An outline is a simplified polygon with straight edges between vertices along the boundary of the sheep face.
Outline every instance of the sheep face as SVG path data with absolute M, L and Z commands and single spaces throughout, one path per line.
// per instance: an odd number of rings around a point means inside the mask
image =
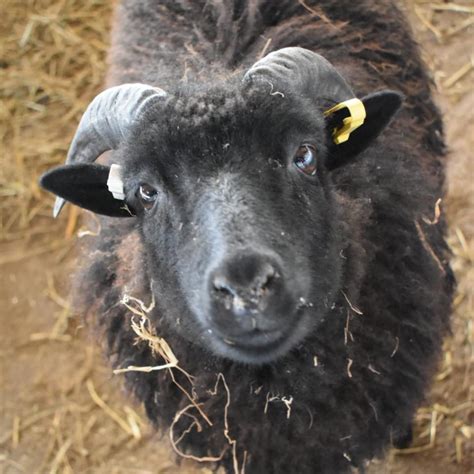
M 42 185 L 62 198 L 98 213 L 118 217 L 135 216 L 147 255 L 146 271 L 159 306 L 161 321 L 189 340 L 210 349 L 217 355 L 248 363 L 266 363 L 284 355 L 318 327 L 332 307 L 343 273 L 341 252 L 344 248 L 343 212 L 331 183 L 331 171 L 361 153 L 386 126 L 401 103 L 400 94 L 388 91 L 371 94 L 361 100 L 352 98 L 364 113 L 356 129 L 341 142 L 334 133 L 345 128 L 350 117 L 340 103 L 329 116 L 326 108 L 344 99 L 344 105 L 353 93 L 339 73 L 321 56 L 300 48 L 287 48 L 270 54 L 258 62 L 244 75 L 207 89 L 196 86 L 167 93 L 154 87 L 141 84 L 124 85 L 104 91 L 91 103 L 82 119 L 70 149 L 66 165 L 43 175 Z M 91 163 L 102 153 L 113 148 L 112 161 L 120 162 L 123 191 L 112 195 L 107 188 L 108 167 Z M 59 200 L 55 208 L 56 215 L 64 201 Z
M 338 238 L 338 211 L 332 193 L 330 179 L 326 165 L 328 144 L 322 113 L 308 103 L 295 98 L 291 100 L 259 90 L 243 95 L 236 92 L 214 90 L 172 100 L 148 114 L 145 123 L 140 123 L 120 153 L 128 205 L 137 213 L 148 261 L 147 269 L 162 317 L 181 334 L 190 340 L 210 348 L 219 355 L 250 363 L 267 362 L 286 353 L 316 327 L 331 306 L 341 275 L 340 244 Z

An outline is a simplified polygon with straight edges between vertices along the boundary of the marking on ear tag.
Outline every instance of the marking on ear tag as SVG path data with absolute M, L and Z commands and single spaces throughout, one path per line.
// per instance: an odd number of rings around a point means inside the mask
M 107 184 L 108 190 L 110 191 L 115 199 L 124 201 L 125 197 L 123 185 L 123 182 L 121 178 L 121 166 L 114 164 L 112 164 L 110 168 L 109 177 L 108 175 Z
M 354 98 L 340 103 L 325 111 L 323 116 L 328 116 L 344 108 L 349 109 L 350 116 L 343 119 L 343 125 L 340 127 L 333 130 L 332 136 L 335 144 L 340 144 L 347 141 L 349 138 L 351 133 L 358 128 L 364 123 L 366 116 L 366 112 L 365 107 L 361 100 L 356 98 Z

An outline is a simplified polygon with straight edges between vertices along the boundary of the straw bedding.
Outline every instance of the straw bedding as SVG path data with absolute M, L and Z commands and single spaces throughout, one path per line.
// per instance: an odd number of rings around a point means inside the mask
M 207 468 L 186 462 L 174 470 L 168 453 L 171 449 L 165 440 L 159 441 L 148 428 L 139 409 L 119 394 L 120 374 L 112 375 L 89 346 L 78 322 L 72 317 L 64 279 L 73 262 L 70 255 L 77 232 L 84 238 L 96 229 L 83 230 L 75 209 L 69 208 L 65 219 L 54 223 L 50 218 L 52 200 L 37 188 L 37 177 L 45 169 L 63 161 L 69 142 L 82 111 L 101 87 L 104 75 L 112 1 L 86 0 L 3 0 L 0 27 L 0 227 L 2 275 L 8 276 L 0 294 L 4 332 L 0 358 L 4 373 L 4 413 L 0 422 L 0 466 L 6 466 L 6 472 L 130 472 L 192 472 Z M 433 211 L 433 221 L 439 212 L 446 212 L 450 225 L 450 244 L 453 251 L 452 265 L 457 275 L 458 284 L 452 337 L 446 342 L 443 360 L 430 397 L 417 415 L 415 438 L 412 448 L 399 452 L 393 451 L 384 463 L 376 462 L 371 468 L 373 473 L 444 472 L 470 472 L 474 433 L 471 424 L 473 415 L 471 366 L 474 355 L 474 218 L 473 165 L 467 157 L 474 144 L 472 83 L 474 58 L 466 55 L 468 41 L 472 40 L 474 7 L 470 1 L 434 3 L 419 0 L 407 2 L 413 25 L 425 47 L 427 61 L 433 71 L 446 117 L 451 156 L 448 172 L 448 199 Z

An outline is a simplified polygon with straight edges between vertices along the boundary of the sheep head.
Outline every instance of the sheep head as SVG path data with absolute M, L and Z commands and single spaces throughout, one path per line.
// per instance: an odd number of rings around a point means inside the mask
M 387 124 L 400 105 L 400 95 L 389 91 L 376 93 L 361 99 L 367 116 L 342 145 L 334 143 L 333 135 L 350 113 L 344 106 L 324 116 L 327 107 L 355 98 L 352 90 L 332 65 L 319 55 L 300 48 L 285 48 L 258 61 L 244 76 L 244 80 L 202 90 L 165 95 L 161 90 L 139 84 L 119 86 L 100 94 L 87 109 L 72 143 L 66 165 L 51 170 L 42 177 L 42 185 L 62 198 L 98 213 L 116 217 L 135 216 L 146 252 L 147 269 L 162 320 L 187 339 L 209 349 L 217 355 L 248 363 L 266 363 L 286 354 L 324 319 L 339 289 L 344 268 L 339 254 L 342 248 L 338 205 L 331 184 L 331 172 L 365 149 Z M 120 164 L 120 178 L 116 169 L 93 162 L 105 150 L 113 150 L 112 161 Z M 108 191 L 107 182 L 117 180 L 124 194 Z M 63 205 L 59 200 L 55 213 Z

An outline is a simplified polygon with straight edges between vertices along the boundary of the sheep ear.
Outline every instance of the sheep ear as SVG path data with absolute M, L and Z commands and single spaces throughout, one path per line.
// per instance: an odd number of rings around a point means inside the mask
M 329 150 L 328 167 L 333 168 L 339 166 L 365 149 L 371 144 L 389 123 L 402 104 L 403 96 L 399 93 L 387 90 L 367 95 L 361 99 L 351 99 L 335 106 L 325 112 L 327 128 L 331 145 Z
M 129 217 L 133 216 L 132 212 L 127 206 L 124 200 L 124 195 L 111 187 L 111 180 L 120 183 L 122 182 L 117 180 L 117 168 L 110 167 L 97 164 L 69 164 L 54 168 L 45 173 L 40 179 L 40 185 L 60 198 L 70 202 L 78 206 L 91 211 L 95 213 L 113 217 Z

